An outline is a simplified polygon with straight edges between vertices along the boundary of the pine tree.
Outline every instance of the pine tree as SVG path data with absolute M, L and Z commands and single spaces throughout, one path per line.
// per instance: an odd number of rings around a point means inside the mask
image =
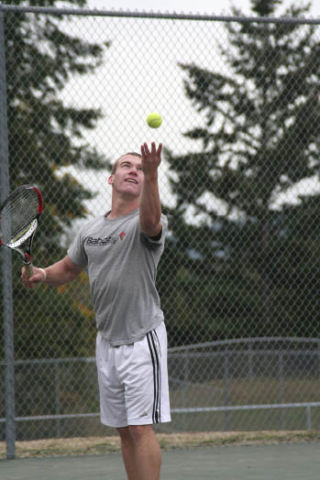
M 73 166 L 80 168 L 101 168 L 105 166 L 105 158 L 86 143 L 85 138 L 86 130 L 92 130 L 101 116 L 101 112 L 93 108 L 81 108 L 66 106 L 58 95 L 72 76 L 86 75 L 98 68 L 102 61 L 104 50 L 103 46 L 85 41 L 78 36 L 67 33 L 63 24 L 66 20 L 65 16 L 48 15 L 29 13 L 6 12 L 5 17 L 5 45 L 8 106 L 9 153 L 11 189 L 23 183 L 36 183 L 43 191 L 45 198 L 45 221 L 39 234 L 48 240 L 43 244 L 54 243 L 58 244 L 61 234 L 71 223 L 73 219 L 84 217 L 86 213 L 83 201 L 92 198 L 94 194 L 80 184 L 70 174 L 56 175 L 60 167 Z M 11 3 L 26 6 L 35 4 L 31 0 L 27 2 L 19 0 Z M 56 0 L 42 2 L 42 6 L 55 6 Z M 71 5 L 85 6 L 86 1 L 78 0 Z
M 312 228 L 319 232 L 319 216 L 312 218 L 310 214 L 319 204 L 319 195 L 315 194 L 304 197 L 297 206 L 284 205 L 278 210 L 273 206 L 279 194 L 287 192 L 301 181 L 319 176 L 320 115 L 319 79 L 320 75 L 320 43 L 316 35 L 317 27 L 290 22 L 276 23 L 272 22 L 236 23 L 225 24 L 228 34 L 229 44 L 220 46 L 222 58 L 229 66 L 232 73 L 228 76 L 190 64 L 180 65 L 186 75 L 185 92 L 195 108 L 205 116 L 205 125 L 198 126 L 185 133 L 186 137 L 202 144 L 201 152 L 177 156 L 169 151 L 167 155 L 172 176 L 171 185 L 177 200 L 176 208 L 171 210 L 173 230 L 177 247 L 188 254 L 188 268 L 190 297 L 184 303 L 194 306 L 195 298 L 201 297 L 202 304 L 198 317 L 187 308 L 182 318 L 191 316 L 189 337 L 201 329 L 212 338 L 217 336 L 292 335 L 318 333 L 315 309 L 310 310 L 310 303 L 317 303 L 312 285 L 319 276 L 319 262 L 311 264 L 310 260 L 319 250 L 319 241 L 307 242 L 307 235 L 297 234 L 297 228 L 302 220 L 305 233 Z M 275 17 L 279 0 L 252 0 L 252 11 L 259 17 Z M 292 6 L 284 14 L 295 19 L 308 13 L 309 6 Z M 197 227 L 187 225 L 186 214 L 191 205 L 195 213 L 203 216 Z M 216 206 L 217 199 L 225 205 L 226 213 L 222 215 Z M 199 258 L 190 257 L 191 248 L 198 250 Z M 244 16 L 240 9 L 233 8 L 232 13 L 236 16 Z M 174 293 L 181 296 L 186 289 L 184 285 Z M 203 201 L 209 194 L 212 201 Z
M 34 240 L 34 257 L 37 265 L 48 265 L 60 259 L 65 253 L 61 239 L 74 220 L 87 216 L 84 201 L 93 197 L 94 193 L 82 185 L 69 173 L 61 174 L 61 168 L 73 166 L 79 169 L 98 169 L 106 167 L 107 162 L 103 155 L 90 146 L 85 138 L 87 130 L 93 130 L 102 113 L 96 109 L 65 105 L 60 95 L 69 79 L 75 76 L 84 76 L 95 71 L 102 64 L 103 56 L 110 43 L 98 44 L 82 39 L 80 32 L 72 34 L 66 28 L 66 22 L 71 19 L 65 16 L 9 11 L 4 13 L 6 72 L 7 88 L 9 161 L 11 190 L 22 184 L 37 184 L 44 195 L 44 210 L 41 223 Z M 95 330 L 94 322 L 88 322 L 88 315 L 78 306 L 76 297 L 71 298 L 65 291 L 52 290 L 41 287 L 30 292 L 22 287 L 20 278 L 21 260 L 13 255 L 15 342 L 16 357 L 73 356 L 78 352 L 93 351 L 92 334 Z M 15 0 L 10 5 L 33 6 L 39 2 Z M 41 6 L 55 7 L 59 3 L 55 0 L 41 1 Z M 63 3 L 81 7 L 87 5 L 84 0 Z

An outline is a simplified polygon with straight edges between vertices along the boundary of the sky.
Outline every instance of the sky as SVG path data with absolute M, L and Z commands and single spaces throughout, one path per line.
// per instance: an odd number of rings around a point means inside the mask
M 103 116 L 94 131 L 86 133 L 86 140 L 110 159 L 115 159 L 126 151 L 139 150 L 142 141 L 149 141 L 163 142 L 173 153 L 178 154 L 200 149 L 202 145 L 196 145 L 186 138 L 182 133 L 202 124 L 201 115 L 197 114 L 184 93 L 183 84 L 183 75 L 179 63 L 193 63 L 210 70 L 218 70 L 223 74 L 228 74 L 227 65 L 217 50 L 217 41 L 224 41 L 224 30 L 223 22 L 150 21 L 101 17 L 88 19 L 76 17 L 73 32 L 94 41 L 112 40 L 112 47 L 106 51 L 103 65 L 92 75 L 70 81 L 64 90 L 63 97 L 67 104 L 101 109 Z M 160 1 L 150 0 L 88 0 L 88 7 L 103 10 L 126 10 L 130 11 L 192 13 L 222 15 L 230 15 L 230 5 L 234 4 L 242 10 L 245 15 L 252 16 L 250 0 L 192 0 L 164 0 Z M 89 209 L 92 215 L 105 210 L 105 205 L 110 203 L 111 192 L 107 184 L 108 172 L 98 174 L 94 173 L 79 177 L 86 187 L 101 192 L 96 199 L 90 203 Z M 160 167 L 160 188 L 162 197 L 170 204 L 173 199 L 169 192 L 166 165 L 163 161 Z M 157 111 L 163 115 L 163 123 L 160 129 L 154 130 L 147 127 L 145 117 L 152 111 Z M 320 0 L 313 0 L 312 17 L 320 16 Z M 298 193 L 305 193 L 315 186 L 303 183 Z M 300 0 L 286 0 L 281 7 L 294 3 L 301 4 Z M 289 192 L 282 200 L 288 200 Z
M 193 13 L 223 15 L 230 13 L 230 6 L 233 5 L 241 9 L 245 14 L 249 15 L 251 2 L 248 0 L 165 0 L 158 1 L 160 0 L 88 0 L 88 5 L 93 8 L 98 8 L 106 10 L 118 10 L 122 9 L 126 10 L 130 10 L 162 12 Z M 310 11 L 314 17 L 320 17 L 320 0 L 311 0 L 312 6 Z M 292 3 L 292 0 L 286 0 L 282 3 L 285 6 Z M 300 0 L 295 0 L 297 4 L 301 4 Z

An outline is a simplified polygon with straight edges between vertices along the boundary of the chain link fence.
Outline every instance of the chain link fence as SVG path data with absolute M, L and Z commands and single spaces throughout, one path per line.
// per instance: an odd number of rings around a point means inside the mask
M 62 258 L 80 225 L 88 218 L 106 213 L 112 196 L 107 181 L 112 161 L 127 151 L 138 151 L 142 142 L 164 142 L 164 152 L 160 172 L 160 192 L 164 211 L 169 217 L 169 232 L 157 279 L 169 336 L 169 369 L 173 422 L 158 428 L 159 432 L 320 429 L 320 358 L 319 275 L 320 241 L 319 200 L 320 38 L 319 21 L 301 19 L 299 7 L 285 18 L 206 17 L 78 10 L 2 8 L 4 60 L 1 88 L 6 93 L 7 112 L 2 111 L 1 138 L 8 141 L 10 189 L 24 183 L 36 183 L 44 194 L 45 212 L 34 242 L 34 263 L 42 267 Z M 96 328 L 85 273 L 74 283 L 55 289 L 43 287 L 27 292 L 20 283 L 20 262 L 12 255 L 12 279 L 13 316 L 8 305 L 8 263 L 3 252 L 1 285 L 4 328 L 1 332 L 0 385 L 0 440 L 22 440 L 100 436 L 114 433 L 100 425 L 94 353 Z M 152 131 L 144 122 L 149 112 L 158 111 L 164 119 L 161 128 Z M 14 326 L 14 364 L 10 363 L 10 321 Z M 5 149 L 1 150 L 2 187 L 5 176 Z

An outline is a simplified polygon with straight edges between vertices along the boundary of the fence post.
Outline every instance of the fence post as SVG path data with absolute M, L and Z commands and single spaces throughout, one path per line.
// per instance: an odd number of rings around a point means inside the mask
M 13 325 L 13 306 L 12 283 L 12 268 L 11 251 L 4 247 L 1 252 L 2 256 L 2 284 L 3 306 L 4 332 L 5 356 L 5 405 L 6 427 L 6 438 L 7 458 L 11 459 L 15 458 L 15 440 L 16 436 L 15 415 L 14 369 L 14 348 Z M 8 195 L 10 191 L 8 149 L 7 103 L 5 47 L 4 18 L 0 3 L 0 180 L 1 204 Z
M 187 352 L 184 360 L 183 371 L 184 372 L 183 379 L 183 387 L 182 389 L 183 393 L 182 404 L 183 408 L 185 408 L 189 405 L 186 403 L 187 396 L 187 392 L 189 380 L 189 357 Z M 188 413 L 184 413 L 182 419 L 182 425 L 183 431 L 187 431 L 188 429 Z
M 283 353 L 282 349 L 279 353 L 278 357 L 279 367 L 279 403 L 282 404 L 284 403 L 284 374 L 283 357 Z M 281 424 L 281 429 L 284 430 L 285 428 L 285 413 L 284 408 L 281 408 L 280 412 Z
M 61 424 L 60 417 L 59 417 L 61 413 L 60 398 L 60 365 L 59 360 L 56 360 L 54 364 L 55 372 L 55 414 L 57 415 L 56 426 L 56 437 L 59 438 L 61 437 Z
M 306 407 L 306 426 L 307 430 L 311 430 L 312 429 L 311 412 L 311 407 L 312 406 L 308 405 Z
M 225 350 L 224 355 L 224 404 L 225 406 L 229 406 L 230 401 L 229 390 L 230 370 L 229 372 L 229 352 Z M 225 411 L 225 419 L 224 430 L 229 432 L 230 428 L 230 413 L 227 409 L 227 411 Z

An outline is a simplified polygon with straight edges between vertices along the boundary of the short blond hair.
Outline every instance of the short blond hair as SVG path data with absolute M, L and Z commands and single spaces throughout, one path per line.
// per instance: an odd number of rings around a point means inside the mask
M 120 161 L 122 159 L 127 156 L 135 156 L 141 158 L 142 158 L 142 155 L 136 152 L 127 152 L 119 157 L 119 158 L 115 160 L 112 166 L 111 174 L 114 174 L 116 171 L 118 164 Z

